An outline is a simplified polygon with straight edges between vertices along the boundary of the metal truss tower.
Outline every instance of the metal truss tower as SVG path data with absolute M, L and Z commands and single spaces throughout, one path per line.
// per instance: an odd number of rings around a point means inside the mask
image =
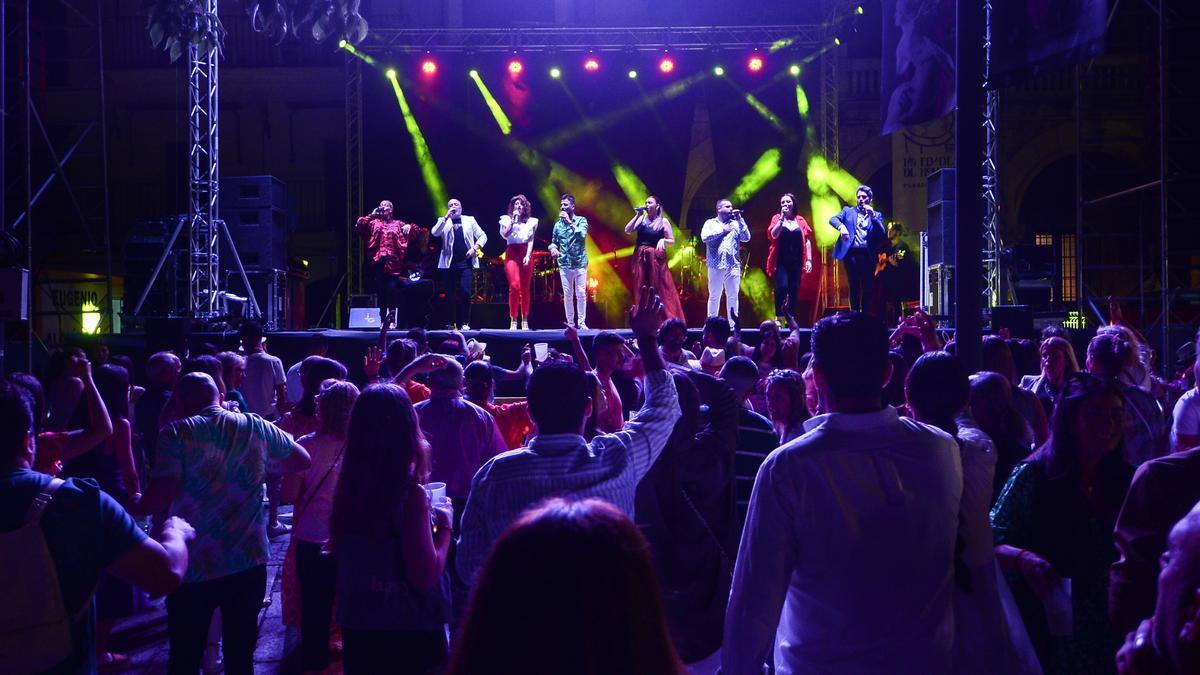
M 1003 304 L 1000 262 L 1001 240 L 999 229 L 1000 217 L 998 173 L 997 164 L 999 153 L 998 120 L 999 93 L 991 80 L 992 11 L 992 0 L 983 0 L 985 21 L 984 34 L 984 78 L 983 85 L 985 92 L 984 123 L 985 140 L 984 144 L 982 193 L 984 200 L 984 215 L 982 253 L 983 295 L 981 307 L 986 311 L 999 304 Z
M 219 53 L 215 50 L 205 54 L 194 44 L 188 46 L 188 124 L 190 137 L 189 156 L 189 253 L 188 259 L 190 314 L 193 318 L 210 319 L 219 315 L 220 278 L 218 205 L 219 197 L 219 142 L 218 69 Z M 217 13 L 217 0 L 206 0 L 206 12 Z

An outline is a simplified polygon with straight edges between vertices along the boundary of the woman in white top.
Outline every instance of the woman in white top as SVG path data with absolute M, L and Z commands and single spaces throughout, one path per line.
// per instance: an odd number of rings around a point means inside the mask
M 505 272 L 508 282 L 509 298 L 510 330 L 516 330 L 520 317 L 522 330 L 529 330 L 530 294 L 532 270 L 531 258 L 538 219 L 530 216 L 531 204 L 525 195 L 519 194 L 510 199 L 506 215 L 499 217 L 500 234 L 507 242 L 505 257 Z
M 298 621 L 301 631 L 301 654 L 304 671 L 320 671 L 328 665 L 330 626 L 337 574 L 333 558 L 321 552 L 330 538 L 330 518 L 335 490 L 338 483 L 350 415 L 360 390 L 353 384 L 342 380 L 325 380 L 315 398 L 317 430 L 298 440 L 312 456 L 312 464 L 288 490 L 295 507 L 293 530 L 295 550 L 295 569 L 290 571 L 286 562 L 283 593 L 285 622 L 294 625 Z M 289 584 L 289 576 L 296 581 Z

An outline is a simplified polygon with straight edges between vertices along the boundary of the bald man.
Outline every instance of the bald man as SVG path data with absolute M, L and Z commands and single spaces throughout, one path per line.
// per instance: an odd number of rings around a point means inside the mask
M 207 632 L 214 608 L 222 611 L 226 672 L 252 672 L 257 629 L 257 617 L 266 588 L 266 563 L 269 557 L 266 516 L 263 504 L 263 483 L 268 473 L 285 474 L 304 470 L 311 464 L 307 451 L 274 425 L 255 414 L 232 413 L 220 407 L 217 383 L 207 374 L 196 372 L 181 377 L 176 388 L 176 399 L 183 418 L 165 427 L 159 435 L 157 462 L 149 488 L 138 509 L 142 512 L 158 512 L 165 509 L 192 522 L 197 534 L 190 548 L 190 564 L 182 586 L 167 598 L 170 672 L 198 672 L 207 639 Z

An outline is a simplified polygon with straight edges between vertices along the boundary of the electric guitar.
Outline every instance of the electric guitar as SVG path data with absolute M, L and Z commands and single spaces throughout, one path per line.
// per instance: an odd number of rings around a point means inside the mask
M 879 254 L 877 263 L 874 272 L 874 276 L 878 276 L 888 267 L 898 267 L 899 262 L 903 260 L 906 254 L 906 249 L 899 249 L 890 255 L 883 253 Z

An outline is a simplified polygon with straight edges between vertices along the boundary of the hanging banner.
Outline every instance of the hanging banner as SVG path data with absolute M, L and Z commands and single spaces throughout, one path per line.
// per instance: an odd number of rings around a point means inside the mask
M 999 86 L 1013 84 L 1044 71 L 1082 62 L 1101 53 L 1107 26 L 1108 0 L 1019 0 L 993 3 L 993 25 L 992 78 Z
M 956 107 L 955 77 L 955 3 L 951 0 L 883 0 L 883 37 L 881 83 L 881 136 L 910 126 L 939 119 Z
M 893 169 L 892 186 L 892 214 L 885 214 L 892 220 L 903 223 L 909 232 L 918 232 L 926 230 L 928 213 L 927 188 L 927 177 L 936 170 L 954 166 L 954 114 L 949 114 L 936 121 L 909 127 L 892 134 L 892 165 Z

